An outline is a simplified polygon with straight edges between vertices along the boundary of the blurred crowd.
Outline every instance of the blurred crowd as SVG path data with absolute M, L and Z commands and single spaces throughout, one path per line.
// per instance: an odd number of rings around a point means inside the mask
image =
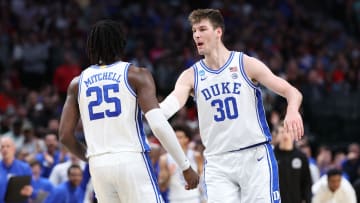
M 37 153 L 47 153 L 49 145 L 45 135 L 56 134 L 59 123 L 59 119 L 69 82 L 90 64 L 85 52 L 86 36 L 90 26 L 100 19 L 110 18 L 121 21 L 127 33 L 127 42 L 124 60 L 149 69 L 154 76 L 160 100 L 170 92 L 179 73 L 199 59 L 192 41 L 191 27 L 187 21 L 187 16 L 193 8 L 208 7 L 220 9 L 225 19 L 226 28 L 224 42 L 230 49 L 243 51 L 249 55 L 261 59 L 273 72 L 282 77 L 298 88 L 304 95 L 303 108 L 306 138 L 312 153 L 309 157 L 313 157 L 322 176 L 331 165 L 343 170 L 346 160 L 351 159 L 354 164 L 350 177 L 352 183 L 359 179 L 360 165 L 358 141 L 360 116 L 360 0 L 331 0 L 324 2 L 285 0 L 254 1 L 238 0 L 209 0 L 190 1 L 172 0 L 168 1 L 156 0 L 143 1 L 113 0 L 102 1 L 94 0 L 63 0 L 59 1 L 39 0 L 0 0 L 0 135 L 14 138 L 18 159 L 35 158 Z M 284 100 L 264 89 L 264 103 L 270 129 L 277 125 L 284 114 Z M 172 119 L 172 123 L 187 123 L 196 133 L 197 129 L 195 104 L 189 100 L 186 106 Z M 194 141 L 196 150 L 202 149 L 197 136 Z M 77 133 L 79 139 L 83 139 L 81 124 Z M 60 146 L 55 147 L 63 153 Z

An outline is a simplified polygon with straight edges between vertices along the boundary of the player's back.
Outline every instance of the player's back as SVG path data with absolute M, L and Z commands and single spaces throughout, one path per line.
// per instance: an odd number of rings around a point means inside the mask
M 101 154 L 127 151 L 130 152 L 137 152 L 148 151 L 149 147 L 146 142 L 142 126 L 142 122 L 141 111 L 138 105 L 136 95 L 127 81 L 127 75 L 130 64 L 125 62 L 116 62 L 116 63 L 104 66 L 93 65 L 82 72 L 79 83 L 79 91 L 78 95 L 79 108 L 88 149 L 87 156 L 93 156 Z

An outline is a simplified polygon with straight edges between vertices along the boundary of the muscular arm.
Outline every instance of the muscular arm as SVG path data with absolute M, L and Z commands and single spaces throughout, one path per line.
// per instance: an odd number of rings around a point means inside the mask
M 190 94 L 192 93 L 194 85 L 194 72 L 193 68 L 188 68 L 190 69 L 185 70 L 179 77 L 175 85 L 174 89 L 165 99 L 165 100 L 160 103 L 160 107 L 166 118 L 168 119 L 173 116 L 176 112 L 184 106 Z
M 68 88 L 67 95 L 63 109 L 60 121 L 59 131 L 59 135 L 61 143 L 72 153 L 81 159 L 87 162 L 86 153 L 86 148 L 82 143 L 78 142 L 75 136 L 75 129 L 80 118 L 80 114 L 77 101 L 78 92 L 78 88 L 79 78 L 75 77 L 71 82 Z
M 245 54 L 243 59 L 244 63 L 244 67 L 245 71 L 249 78 L 255 80 L 276 93 L 283 97 L 287 100 L 287 110 L 284 122 L 285 129 L 297 140 L 301 138 L 304 132 L 303 124 L 299 109 L 301 105 L 302 99 L 302 95 L 295 87 L 291 86 L 288 82 L 281 78 L 273 74 L 267 66 L 257 59 L 246 55 Z

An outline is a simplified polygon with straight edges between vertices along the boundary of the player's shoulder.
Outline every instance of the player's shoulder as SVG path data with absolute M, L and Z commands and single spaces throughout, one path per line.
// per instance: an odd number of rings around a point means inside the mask
M 136 74 L 133 76 L 142 75 L 148 75 L 150 74 L 151 76 L 151 72 L 146 67 L 142 67 L 136 66 L 132 64 L 130 64 L 128 70 L 128 75 L 132 74 Z
M 80 76 L 77 76 L 73 78 L 69 85 L 68 89 L 71 90 L 78 87 L 80 80 Z
M 184 70 L 183 71 L 180 75 L 180 77 L 191 78 L 195 77 L 194 76 L 195 70 L 194 71 L 194 66 L 190 66 L 192 67 L 189 67 Z

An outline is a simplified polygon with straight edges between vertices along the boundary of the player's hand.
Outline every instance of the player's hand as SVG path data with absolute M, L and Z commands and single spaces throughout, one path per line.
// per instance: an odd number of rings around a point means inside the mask
M 284 122 L 284 126 L 286 131 L 291 135 L 293 139 L 297 141 L 300 140 L 304 133 L 304 130 L 302 118 L 299 112 L 297 111 L 288 111 L 285 117 Z
M 185 185 L 185 189 L 188 190 L 190 190 L 196 188 L 199 183 L 199 176 L 190 166 L 189 168 L 183 171 L 184 180 L 185 179 L 187 184 Z

